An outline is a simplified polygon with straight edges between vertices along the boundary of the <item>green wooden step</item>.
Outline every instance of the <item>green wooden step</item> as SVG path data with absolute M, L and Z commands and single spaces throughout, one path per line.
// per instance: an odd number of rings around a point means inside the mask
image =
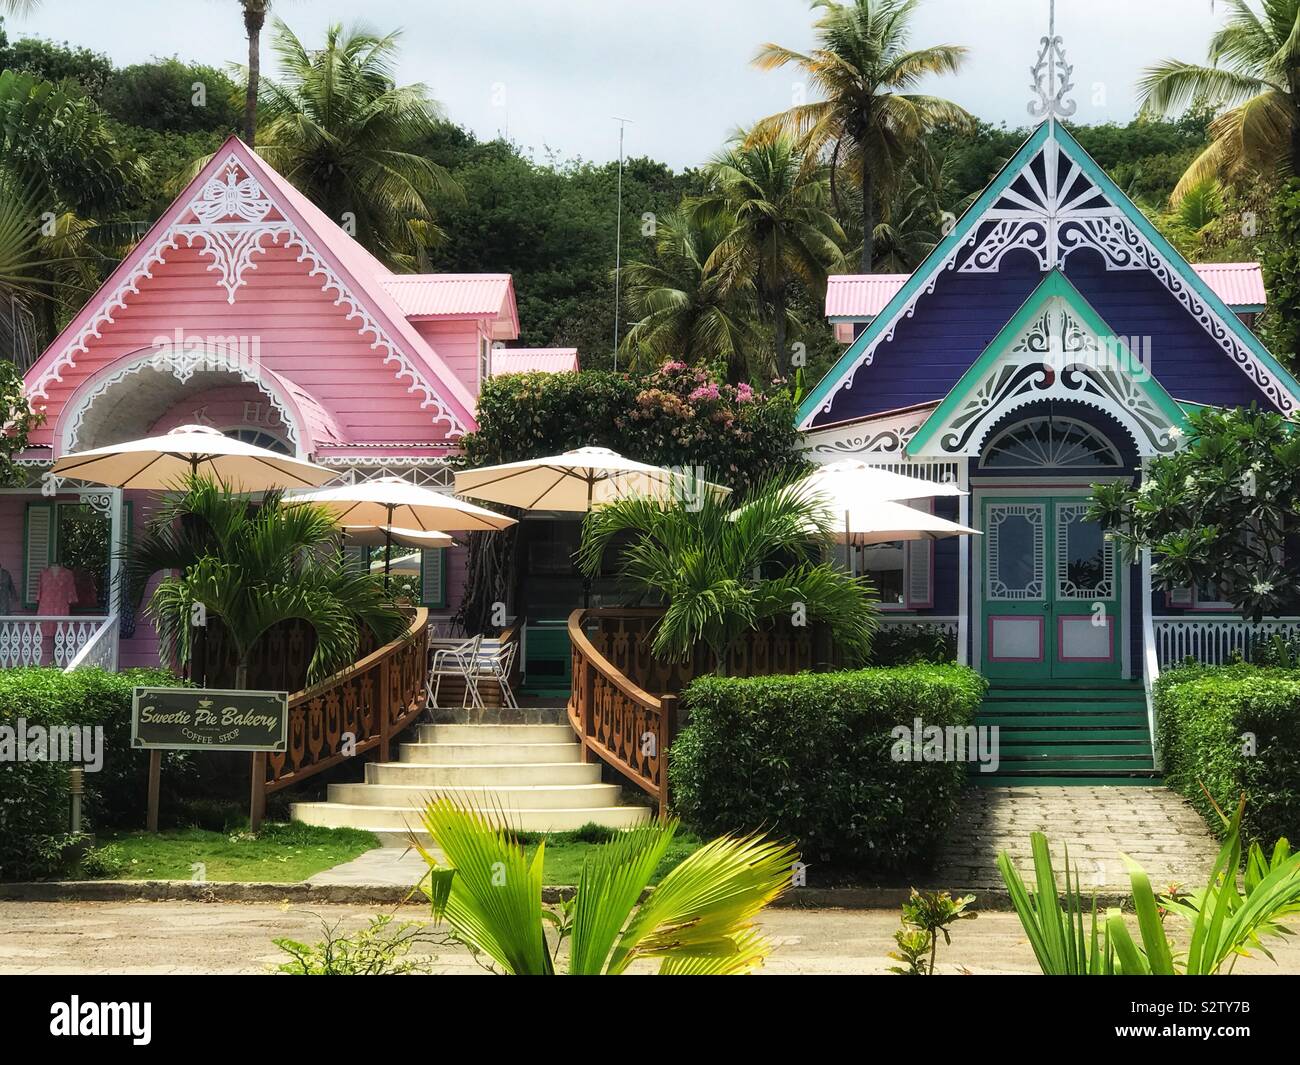
M 1080 701 L 1049 703 L 1041 701 L 1028 701 L 1019 703 L 1002 701 L 986 702 L 981 705 L 981 713 L 996 714 L 1028 714 L 1046 716 L 1052 716 L 1070 714 L 1095 714 L 1100 713 L 1139 714 L 1145 719 L 1146 711 L 1143 704 L 1128 702 L 1117 702 L 1113 703 Z
M 1061 742 L 1077 743 L 1082 742 L 1146 742 L 1146 728 L 1096 729 L 1060 729 L 1040 727 L 1036 728 L 1014 729 L 1000 728 L 999 741 L 1001 745 L 1046 744 Z
M 1074 786 L 1142 786 L 1147 787 L 1159 784 L 1163 778 L 1157 770 L 1142 770 L 1119 774 L 1108 772 L 1083 773 L 1064 775 L 1051 772 L 1015 774 L 992 773 L 986 774 L 970 773 L 969 783 L 976 786 L 1008 786 L 1012 787 L 1043 786 L 1069 787 Z
M 1139 727 L 1143 729 L 1147 727 L 1147 715 L 1130 712 L 1040 714 L 1022 713 L 1018 714 L 1001 712 L 987 713 L 982 711 L 977 715 L 976 724 L 982 726 L 998 726 L 1002 728 L 1067 727 Z
M 1131 740 L 1125 741 L 1101 743 L 1091 742 L 1077 743 L 1067 742 L 1055 743 L 1021 744 L 1002 742 L 1000 748 L 1001 759 L 1004 763 L 1010 760 L 1030 760 L 1045 757 L 1060 757 L 1076 755 L 1111 758 L 1118 757 L 1140 756 L 1150 758 L 1152 753 L 1149 745 L 1145 740 L 1135 741 Z
M 1110 757 L 1097 757 L 1095 752 L 1090 755 L 1057 756 L 1041 755 L 1033 757 L 1010 757 L 1004 752 L 1000 760 L 1000 771 L 1004 773 L 1018 773 L 1028 770 L 1052 770 L 1068 772 L 1083 770 L 1102 770 L 1114 772 L 1123 772 L 1131 769 L 1146 770 L 1154 768 L 1150 753 Z

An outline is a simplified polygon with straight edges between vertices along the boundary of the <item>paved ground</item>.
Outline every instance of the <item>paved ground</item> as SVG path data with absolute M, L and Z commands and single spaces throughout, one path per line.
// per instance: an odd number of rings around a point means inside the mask
M 191 974 L 195 973 L 254 974 L 270 972 L 282 957 L 270 940 L 284 936 L 311 943 L 321 939 L 321 919 L 348 929 L 362 926 L 374 909 L 322 904 L 311 912 L 266 904 L 140 903 L 46 903 L 2 902 L 0 910 L 0 974 Z M 776 974 L 884 974 L 898 917 L 895 911 L 769 910 L 760 922 L 778 946 L 762 972 Z M 987 913 L 956 928 L 951 948 L 940 948 L 940 971 L 983 973 L 1036 973 L 1037 969 L 1016 917 L 1008 913 Z M 1300 973 L 1300 945 L 1276 947 L 1277 967 L 1263 957 L 1241 963 L 1237 972 Z M 435 948 L 434 973 L 475 974 L 483 972 L 460 948 Z M 401 919 L 420 920 L 428 914 L 421 906 L 395 909 Z
M 1198 813 L 1180 796 L 1164 787 L 973 787 L 964 792 L 962 810 L 949 835 L 934 883 L 955 889 L 999 888 L 1003 885 L 995 863 L 1000 850 L 1009 853 L 1024 875 L 1031 866 L 1029 834 L 1037 830 L 1047 834 L 1058 874 L 1063 873 L 1062 844 L 1068 844 L 1071 866 L 1077 866 L 1084 889 L 1128 891 L 1129 881 L 1120 853 L 1125 853 L 1143 865 L 1157 891 L 1175 883 L 1186 889 L 1202 884 L 1219 848 Z
M 418 852 L 398 847 L 381 847 L 365 852 L 352 860 L 312 876 L 307 882 L 313 886 L 326 885 L 366 886 L 379 884 L 407 887 L 418 884 L 428 871 L 428 866 Z M 441 857 L 441 852 L 435 849 L 434 856 Z

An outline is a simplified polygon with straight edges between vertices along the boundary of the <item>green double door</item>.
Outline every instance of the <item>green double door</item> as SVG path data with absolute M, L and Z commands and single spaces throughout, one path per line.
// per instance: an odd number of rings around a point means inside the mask
M 1100 525 L 1087 521 L 1088 497 L 986 497 L 981 502 L 983 563 L 979 596 L 982 608 L 982 671 L 991 679 L 1037 681 L 1117 678 L 1122 675 L 1122 574 L 1113 543 L 1104 537 Z

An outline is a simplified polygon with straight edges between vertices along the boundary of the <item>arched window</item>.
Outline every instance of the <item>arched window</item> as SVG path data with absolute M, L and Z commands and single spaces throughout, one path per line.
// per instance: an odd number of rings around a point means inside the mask
M 285 440 L 275 434 L 261 429 L 249 427 L 230 427 L 222 430 L 223 435 L 264 449 L 287 455 L 293 455 L 293 450 Z
M 1122 468 L 1124 463 L 1118 448 L 1096 429 L 1084 422 L 1072 418 L 1038 417 L 1021 422 L 999 432 L 985 448 L 981 463 L 984 469 L 1067 468 Z

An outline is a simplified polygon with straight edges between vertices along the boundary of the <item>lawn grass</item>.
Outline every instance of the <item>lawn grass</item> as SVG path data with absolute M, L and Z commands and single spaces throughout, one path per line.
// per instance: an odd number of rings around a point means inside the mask
M 578 883 L 585 858 L 617 834 L 617 830 L 591 823 L 573 831 L 552 833 L 546 836 L 546 847 L 543 864 L 543 882 L 549 886 L 570 886 Z M 668 872 L 701 846 L 704 842 L 686 831 L 679 829 L 650 881 L 657 884 Z M 521 833 L 518 838 L 532 854 L 543 836 L 537 833 Z
M 379 845 L 374 834 L 356 829 L 334 829 L 296 823 L 265 823 L 256 837 L 244 831 L 220 832 L 189 828 L 154 833 L 138 832 L 105 835 L 83 863 L 83 875 L 93 879 L 132 880 L 176 880 L 296 882 L 351 859 Z M 202 877 L 198 877 L 197 863 L 202 863 Z

